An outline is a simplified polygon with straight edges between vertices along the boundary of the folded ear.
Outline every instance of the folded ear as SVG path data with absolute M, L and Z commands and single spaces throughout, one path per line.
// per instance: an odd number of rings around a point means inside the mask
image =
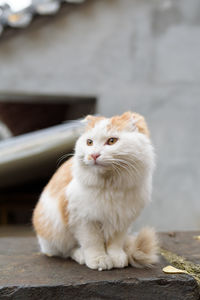
M 96 117 L 91 115 L 87 115 L 84 119 L 86 122 L 90 122 L 94 120 Z
M 137 113 L 135 113 L 128 111 L 119 116 L 115 116 L 111 118 L 110 124 L 108 125 L 108 129 L 110 129 L 114 127 L 118 130 L 120 131 L 122 130 L 137 131 L 149 137 L 150 136 L 149 131 L 147 125 L 143 116 Z
M 149 137 L 150 135 L 146 122 L 143 116 L 137 113 L 128 111 L 121 115 L 119 118 L 122 124 L 123 123 L 130 124 L 128 125 L 132 127 L 130 129 L 134 131 L 137 131 L 144 134 Z
M 88 130 L 94 128 L 94 127 L 96 124 L 98 122 L 106 118 L 100 116 L 96 116 L 88 115 L 88 117 L 87 115 L 83 121 L 86 125 L 86 130 Z
M 134 131 L 138 131 L 138 129 L 136 125 L 137 121 L 132 112 L 129 111 L 122 114 L 122 115 L 118 117 L 118 123 L 120 123 L 122 128 L 129 128 L 129 130 Z
M 132 115 L 133 121 L 136 127 L 139 132 L 144 134 L 148 137 L 150 137 L 150 133 L 146 122 L 143 116 L 139 114 L 134 112 Z

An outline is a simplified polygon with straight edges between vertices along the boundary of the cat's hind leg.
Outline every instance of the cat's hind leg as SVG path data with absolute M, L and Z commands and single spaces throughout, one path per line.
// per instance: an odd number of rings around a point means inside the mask
M 38 237 L 37 235 L 38 240 L 41 250 L 42 253 L 50 257 L 53 256 L 61 256 L 61 254 L 59 250 L 49 241 L 38 235 Z

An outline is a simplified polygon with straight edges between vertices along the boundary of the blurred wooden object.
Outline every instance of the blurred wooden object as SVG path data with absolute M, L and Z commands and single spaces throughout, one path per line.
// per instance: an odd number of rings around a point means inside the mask
M 71 120 L 80 118 L 88 114 L 93 114 L 95 110 L 96 101 L 94 97 L 88 96 L 83 97 L 81 96 L 50 95 L 10 94 L 0 94 L 0 119 L 10 130 L 14 136 L 30 132 L 49 127 L 59 124 L 67 120 Z

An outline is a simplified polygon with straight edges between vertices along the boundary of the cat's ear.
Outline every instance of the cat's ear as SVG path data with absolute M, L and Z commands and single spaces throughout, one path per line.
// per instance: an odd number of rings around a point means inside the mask
M 122 126 L 130 130 L 131 131 L 138 131 L 138 129 L 136 125 L 137 121 L 138 121 L 134 114 L 135 113 L 133 113 L 129 111 L 124 113 L 119 117 L 119 121 L 121 122 Z
M 87 116 L 86 116 L 84 120 L 83 121 L 83 122 L 86 126 L 86 130 L 92 129 L 96 124 L 98 122 L 106 118 L 99 116 L 95 116 L 89 115 Z
M 87 115 L 84 119 L 83 118 L 81 122 L 85 125 L 86 129 L 89 125 L 90 127 L 90 124 L 94 121 L 94 117 L 91 115 Z
M 120 118 L 121 123 L 125 124 L 126 123 L 131 131 L 137 131 L 144 134 L 149 137 L 150 135 L 146 122 L 143 116 L 137 113 L 128 111 L 121 115 Z
M 150 137 L 150 133 L 144 117 L 143 116 L 139 114 L 134 112 L 133 114 L 132 112 L 132 119 L 133 125 L 136 129 L 134 130 L 138 130 L 137 131 L 144 134 L 148 137 Z
M 97 117 L 91 115 L 87 115 L 84 120 L 86 121 L 84 122 L 88 122 L 86 123 L 93 121 L 95 121 L 93 120 Z

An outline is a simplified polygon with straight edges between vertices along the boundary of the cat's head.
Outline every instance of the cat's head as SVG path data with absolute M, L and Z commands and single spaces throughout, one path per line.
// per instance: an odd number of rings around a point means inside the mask
M 94 116 L 86 116 L 86 129 L 82 136 L 77 140 L 75 151 L 75 156 L 80 165 L 91 172 L 102 174 L 112 170 L 116 175 L 125 172 L 128 174 L 137 173 L 139 172 L 139 163 L 142 165 L 150 163 L 153 158 L 153 151 L 149 137 L 149 131 L 146 123 L 143 117 L 137 113 L 127 112 L 122 115 L 109 118 Z

